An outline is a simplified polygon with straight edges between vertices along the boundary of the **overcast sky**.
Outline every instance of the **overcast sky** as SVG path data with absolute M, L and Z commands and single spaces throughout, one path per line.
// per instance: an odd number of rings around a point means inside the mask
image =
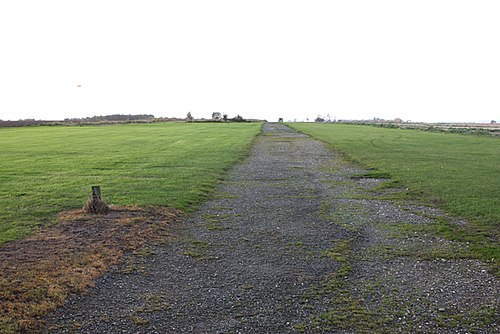
M 251 118 L 297 120 L 313 119 L 318 115 L 341 119 L 399 118 L 416 121 L 500 121 L 500 1 L 423 0 L 415 1 L 396 0 L 294 1 L 183 0 L 173 1 L 128 0 L 108 1 L 0 0 L 0 119 L 59 119 L 121 113 L 184 117 L 190 110 L 194 117 L 210 117 L 214 111 Z

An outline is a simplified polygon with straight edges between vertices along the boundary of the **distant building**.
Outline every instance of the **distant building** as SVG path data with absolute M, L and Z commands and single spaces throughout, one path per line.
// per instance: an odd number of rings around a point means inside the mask
M 403 123 L 403 120 L 400 118 L 395 118 L 394 121 L 394 123 Z

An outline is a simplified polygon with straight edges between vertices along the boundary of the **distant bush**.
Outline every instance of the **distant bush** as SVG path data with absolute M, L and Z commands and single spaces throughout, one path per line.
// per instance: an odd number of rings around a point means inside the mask
M 97 116 L 82 118 L 67 118 L 63 120 L 42 120 L 28 119 L 13 121 L 4 121 L 0 120 L 0 127 L 12 127 L 35 126 L 53 126 L 76 125 L 84 126 L 85 125 L 106 125 L 117 124 L 140 123 L 167 122 L 177 122 L 183 120 L 179 118 L 170 118 L 164 117 L 156 118 L 152 115 L 147 114 L 135 115 L 125 115 L 115 114 L 117 115 Z
M 68 121 L 86 122 L 90 122 L 123 121 L 127 121 L 148 120 L 152 120 L 154 119 L 154 115 L 146 114 L 132 115 L 115 114 L 111 115 L 101 116 L 96 116 L 83 118 L 79 118 L 65 119 L 66 123 Z
M 237 116 L 231 119 L 231 121 L 236 122 L 244 122 L 246 121 L 243 117 L 238 114 Z

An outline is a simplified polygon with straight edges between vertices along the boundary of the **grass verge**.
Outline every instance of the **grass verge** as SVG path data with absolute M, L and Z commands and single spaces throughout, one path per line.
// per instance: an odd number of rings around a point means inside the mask
M 409 188 L 413 195 L 456 216 L 466 218 L 470 224 L 459 225 L 446 222 L 433 226 L 433 232 L 450 239 L 470 243 L 474 257 L 489 262 L 497 276 L 500 272 L 500 249 L 499 245 L 500 231 L 500 138 L 469 136 L 452 134 L 432 133 L 415 130 L 392 129 L 353 125 L 340 124 L 292 123 L 291 127 L 325 142 L 344 153 L 352 160 L 374 170 L 368 177 L 390 177 L 393 184 Z
M 105 202 L 117 205 L 154 206 L 171 207 L 182 210 L 190 209 L 203 199 L 221 177 L 223 172 L 245 155 L 250 144 L 261 128 L 261 123 L 229 123 L 225 124 L 207 123 L 158 123 L 105 126 L 0 128 L 0 244 L 28 235 L 39 227 L 54 221 L 56 214 L 60 211 L 82 207 L 90 191 L 90 185 L 101 185 Z

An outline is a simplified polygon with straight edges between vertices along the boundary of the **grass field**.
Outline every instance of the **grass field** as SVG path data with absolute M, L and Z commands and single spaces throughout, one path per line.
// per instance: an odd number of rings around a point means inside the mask
M 0 129 L 0 243 L 22 237 L 32 232 L 36 227 L 53 221 L 57 212 L 68 209 L 82 207 L 90 193 L 90 185 L 101 185 L 104 199 L 108 204 L 148 206 L 167 206 L 185 210 L 202 200 L 227 168 L 244 156 L 252 140 L 260 131 L 261 123 L 232 123 L 224 124 L 204 123 L 158 123 L 160 124 L 71 127 L 32 127 Z
M 500 234 L 500 138 L 434 133 L 416 130 L 389 129 L 376 127 L 338 124 L 289 123 L 292 127 L 330 144 L 343 152 L 350 158 L 376 170 L 370 176 L 389 176 L 393 185 L 408 187 L 412 194 L 457 216 L 468 219 L 471 224 L 461 227 L 443 222 L 433 227 L 436 231 L 451 239 L 456 239 L 472 243 L 474 255 L 485 260 L 498 259 L 500 252 L 498 242 Z

